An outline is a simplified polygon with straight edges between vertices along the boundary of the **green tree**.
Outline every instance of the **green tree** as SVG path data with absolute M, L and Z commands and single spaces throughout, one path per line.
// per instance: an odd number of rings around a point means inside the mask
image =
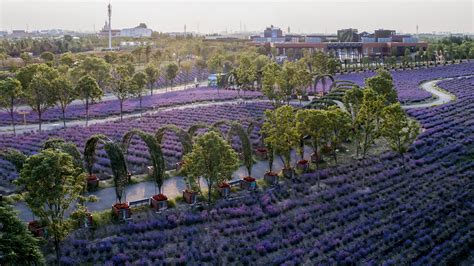
M 221 183 L 231 179 L 232 174 L 238 167 L 238 157 L 236 153 L 229 144 L 225 140 L 221 138 L 219 134 L 213 131 L 210 131 L 196 138 L 191 153 L 186 154 L 184 157 L 184 162 L 183 171 L 192 176 L 203 177 L 206 181 L 208 188 L 208 203 L 210 208 L 211 200 L 211 195 L 213 187 Z
M 61 110 L 62 114 L 64 128 L 66 128 L 66 122 L 65 113 L 68 105 L 70 105 L 78 96 L 77 92 L 70 81 L 63 77 L 58 77 L 51 82 L 53 88 L 55 101 L 58 106 Z
M 74 167 L 73 159 L 69 154 L 51 149 L 47 149 L 28 158 L 24 165 L 17 183 L 24 186 L 26 192 L 24 196 L 25 201 L 28 206 L 35 215 L 40 218 L 42 222 L 46 224 L 48 231 L 52 236 L 58 262 L 61 256 L 60 247 L 60 241 L 66 237 L 70 228 L 70 224 L 65 219 L 65 211 L 68 210 L 80 195 L 84 185 L 84 177 L 79 169 Z
M 321 152 L 322 147 L 330 141 L 331 128 L 330 127 L 330 122 L 326 111 L 322 110 L 312 109 L 305 109 L 297 112 L 296 117 L 296 129 L 300 137 L 310 136 L 310 143 L 316 158 L 316 168 L 319 169 L 319 165 L 321 161 L 322 157 Z
M 144 50 L 146 62 L 147 63 L 149 62 L 151 53 L 152 53 L 152 49 L 150 45 L 147 45 L 145 48 L 145 52 Z
M 265 121 L 262 126 L 261 130 L 261 134 L 265 136 L 264 141 L 266 145 L 272 147 L 272 149 L 281 159 L 286 169 L 291 169 L 291 150 L 299 144 L 300 135 L 296 129 L 296 121 L 293 107 L 286 105 L 273 110 L 265 110 Z
M 376 94 L 382 96 L 385 100 L 386 105 L 392 104 L 397 102 L 397 93 L 395 87 L 394 89 L 393 80 L 390 74 L 387 70 L 382 69 L 378 69 L 376 75 L 365 80 L 366 87 L 370 88 L 376 92 Z
M 43 52 L 40 56 L 40 58 L 44 60 L 47 63 L 52 63 L 54 61 L 55 57 L 53 53 L 49 52 Z
M 137 47 L 131 52 L 133 56 L 135 56 L 137 59 L 137 63 L 140 63 L 141 59 L 141 55 L 142 55 L 144 51 L 143 46 L 139 46 Z
M 297 67 L 295 62 L 291 62 L 287 61 L 283 64 L 282 70 L 280 74 L 280 76 L 278 76 L 278 84 L 280 87 L 281 92 L 284 96 L 284 101 L 285 99 L 288 105 L 291 98 L 291 95 L 294 94 L 294 90 L 296 86 L 297 86 L 299 81 L 296 79 Z
M 300 103 L 301 105 L 301 96 L 302 98 L 306 94 L 306 90 L 309 86 L 311 83 L 312 79 L 311 75 L 308 71 L 305 62 L 302 60 L 298 60 L 296 64 L 296 72 L 294 76 L 293 77 L 292 83 L 294 84 L 297 96 L 299 96 Z
M 179 69 L 178 65 L 174 64 L 176 63 L 171 63 L 169 64 L 168 64 L 165 71 L 166 75 L 166 78 L 169 82 L 170 80 L 170 87 L 174 86 L 173 85 L 173 82 L 176 77 L 178 73 Z
M 68 67 L 72 67 L 74 65 L 75 61 L 74 55 L 71 53 L 69 52 L 62 55 L 61 56 L 59 60 L 60 64 L 68 66 Z
M 131 93 L 133 96 L 139 98 L 140 114 L 141 117 L 142 115 L 142 103 L 143 95 L 145 92 L 147 81 L 147 75 L 144 73 L 140 71 L 140 72 L 135 73 L 132 78 L 130 83 Z
M 0 80 L 0 108 L 7 110 L 9 112 L 11 120 L 11 124 L 13 129 L 13 133 L 16 134 L 14 116 L 15 107 L 18 103 L 22 95 L 22 87 L 20 81 L 14 78 L 10 77 L 4 80 Z
M 150 91 L 150 95 L 153 95 L 153 88 L 154 84 L 158 79 L 160 77 L 160 73 L 159 69 L 155 66 L 151 64 L 148 64 L 144 70 L 146 75 L 147 80 L 147 84 L 148 88 Z
M 0 255 L 0 264 L 5 265 L 44 265 L 45 263 L 44 259 L 39 247 L 39 240 L 33 237 L 24 224 L 18 217 L 16 213 L 11 206 L 8 205 L 4 202 L 0 201 Z
M 237 83 L 245 90 L 248 88 L 253 87 L 253 84 L 256 79 L 256 69 L 250 58 L 244 55 L 240 57 L 240 59 L 239 66 L 235 69 L 235 73 L 237 78 Z
M 89 75 L 94 78 L 97 83 L 99 87 L 103 89 L 111 79 L 111 65 L 106 62 L 103 58 L 99 58 L 94 56 L 87 56 L 81 61 L 77 67 L 73 69 L 72 74 L 75 81 L 79 80 L 82 76 Z
M 360 144 L 360 148 L 362 153 L 362 158 L 365 158 L 370 148 L 372 148 L 376 139 L 378 138 L 379 134 L 379 130 L 378 125 L 384 105 L 384 98 L 376 94 L 376 92 L 369 88 L 365 88 L 363 92 L 364 92 L 363 100 L 360 109 L 356 122 L 356 137 L 359 139 L 358 144 Z
M 207 64 L 208 68 L 211 72 L 216 73 L 222 73 L 223 71 L 225 58 L 222 54 L 218 53 L 215 53 L 208 59 Z
M 402 155 L 407 151 L 409 146 L 416 138 L 420 131 L 420 128 L 416 121 L 410 120 L 404 111 L 399 103 L 395 103 L 384 108 L 382 114 L 382 120 L 380 128 L 381 135 L 388 141 L 390 146 L 392 150 Z
M 343 103 L 347 111 L 350 115 L 351 122 L 352 128 L 355 134 L 356 124 L 357 119 L 363 100 L 363 95 L 364 97 L 363 91 L 360 87 L 356 86 L 353 87 L 353 88 L 347 91 L 346 92 L 343 97 Z
M 190 61 L 186 61 L 181 63 L 181 68 L 183 71 L 185 75 L 185 86 L 186 86 L 189 80 L 189 75 L 191 72 L 193 68 L 193 63 Z
M 76 90 L 78 94 L 78 98 L 83 100 L 85 105 L 86 115 L 86 126 L 88 125 L 89 115 L 89 105 L 94 102 L 98 100 L 100 100 L 103 95 L 103 92 L 98 85 L 94 78 L 89 75 L 84 75 L 86 76 L 81 77 L 76 86 Z
M 263 86 L 262 90 L 264 95 L 270 100 L 274 101 L 275 106 L 276 105 L 283 100 L 282 93 L 277 89 L 278 85 L 279 77 L 281 73 L 281 68 L 276 62 L 272 62 L 264 67 L 263 71 L 262 86 Z
M 50 108 L 55 105 L 55 94 L 52 82 L 50 82 L 59 76 L 58 71 L 49 67 L 45 65 L 44 66 L 38 67 L 36 72 L 33 76 L 27 88 L 23 88 L 24 94 L 24 100 L 33 111 L 37 113 L 38 117 L 39 130 L 41 133 L 42 127 L 42 114 Z
M 31 62 L 32 58 L 32 56 L 27 52 L 22 52 L 20 55 L 20 57 L 23 61 L 24 62 L 24 66 L 26 66 Z
M 199 58 L 195 61 L 195 65 L 197 69 L 199 74 L 198 73 L 199 78 L 197 79 L 202 80 L 203 78 L 203 73 L 206 68 L 207 68 L 207 64 L 205 60 L 201 58 Z
M 351 128 L 351 121 L 350 117 L 348 113 L 335 106 L 331 106 L 326 112 L 328 119 L 328 125 L 331 132 L 330 141 L 330 145 L 332 150 L 332 154 L 336 165 L 337 163 L 337 150 L 344 140 L 348 138 L 350 134 Z
M 130 86 L 132 74 L 130 73 L 130 69 L 125 65 L 119 65 L 113 69 L 112 74 L 113 81 L 111 83 L 111 92 L 116 96 L 119 101 L 120 111 L 120 120 L 123 121 L 123 104 L 125 100 L 129 98 L 132 94 L 133 88 Z

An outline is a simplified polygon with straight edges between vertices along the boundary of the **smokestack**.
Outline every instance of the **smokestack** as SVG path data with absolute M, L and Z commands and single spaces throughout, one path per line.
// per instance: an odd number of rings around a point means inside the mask
M 110 2 L 109 3 L 108 8 L 109 26 L 109 41 L 108 46 L 109 44 L 109 50 L 112 50 L 112 39 L 111 22 L 112 8 Z

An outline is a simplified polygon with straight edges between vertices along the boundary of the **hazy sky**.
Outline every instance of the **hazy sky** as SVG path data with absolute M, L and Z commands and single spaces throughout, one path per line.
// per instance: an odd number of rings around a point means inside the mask
M 359 32 L 366 30 L 371 31 L 378 28 L 386 28 L 406 32 L 415 32 L 418 23 L 420 32 L 446 31 L 459 32 L 474 32 L 474 0 L 395 0 L 367 0 L 363 1 L 349 0 L 338 1 L 318 0 L 277 1 L 263 0 L 246 1 L 228 0 L 173 0 L 137 0 L 111 0 L 112 8 L 112 25 L 114 29 L 133 27 L 144 21 L 151 29 L 162 32 L 182 31 L 185 23 L 188 31 L 197 31 L 199 26 L 200 33 L 240 30 L 240 22 L 247 30 L 262 31 L 265 26 L 272 24 L 280 27 L 285 30 L 290 26 L 292 32 L 333 33 L 338 29 L 351 27 L 359 29 Z M 27 29 L 31 30 L 56 28 L 87 31 L 100 30 L 106 20 L 108 0 L 0 0 L 0 29 L 9 31 L 13 29 Z

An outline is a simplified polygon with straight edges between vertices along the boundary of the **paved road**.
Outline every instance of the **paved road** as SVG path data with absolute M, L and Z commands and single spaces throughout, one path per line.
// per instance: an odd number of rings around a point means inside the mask
M 178 91 L 196 88 L 193 82 L 190 83 L 186 85 L 183 84 L 172 87 L 166 87 L 157 89 L 153 89 L 153 94 L 160 94 L 173 91 Z M 101 98 L 101 102 L 109 101 L 113 100 L 117 100 L 117 97 L 111 93 L 107 93 Z M 16 107 L 16 111 L 31 111 L 30 107 L 26 105 Z M 75 100 L 70 104 L 73 105 L 82 105 L 85 103 L 81 100 Z M 199 83 L 199 87 L 203 87 L 207 86 L 207 80 Z M 150 90 L 146 90 L 145 93 L 147 96 Z

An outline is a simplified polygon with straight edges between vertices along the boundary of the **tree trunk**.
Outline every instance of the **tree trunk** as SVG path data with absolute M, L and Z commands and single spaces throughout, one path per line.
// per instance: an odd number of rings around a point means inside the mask
M 123 112 L 122 114 L 123 110 L 123 100 L 119 100 L 120 104 L 120 121 L 123 121 Z
M 140 112 L 140 116 L 141 118 L 143 114 L 141 113 L 143 113 L 142 108 L 142 97 L 140 94 L 139 98 Z
M 88 126 L 88 122 L 89 114 L 88 109 L 89 111 L 89 101 L 90 100 L 86 99 L 86 106 L 85 104 L 86 110 L 86 127 Z
M 63 124 L 64 128 L 66 128 L 66 124 L 65 113 L 65 109 L 66 108 L 62 107 L 62 112 Z
M 211 205 L 211 194 L 212 184 L 213 186 L 212 178 L 209 183 L 208 192 L 208 207 L 210 211 Z
M 54 241 L 54 242 L 56 257 L 57 261 L 57 265 L 60 265 L 61 252 L 60 251 L 60 242 L 56 237 Z
M 13 107 L 10 110 L 11 123 L 13 130 L 14 135 L 16 135 L 16 131 L 14 119 L 14 115 L 13 102 L 11 106 Z
M 40 111 L 38 111 L 39 129 L 39 133 L 41 133 L 42 129 L 42 112 Z

